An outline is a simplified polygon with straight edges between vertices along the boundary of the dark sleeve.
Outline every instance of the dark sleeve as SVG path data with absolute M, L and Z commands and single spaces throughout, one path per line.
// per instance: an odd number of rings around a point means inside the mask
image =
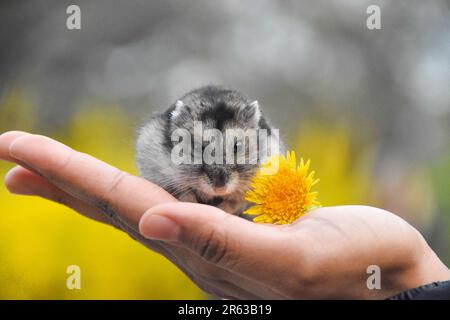
M 411 289 L 405 291 L 388 298 L 388 300 L 450 300 L 450 279 L 449 281 L 435 282 L 415 288 Z

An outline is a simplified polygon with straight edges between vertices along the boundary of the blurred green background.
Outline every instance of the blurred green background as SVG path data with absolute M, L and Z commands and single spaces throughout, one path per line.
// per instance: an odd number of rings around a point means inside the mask
M 450 131 L 450 64 L 450 18 L 448 1 L 279 1 L 122 1 L 5 1 L 0 3 L 0 132 L 16 129 L 48 135 L 134 174 L 134 132 L 153 112 L 162 110 L 188 90 L 204 84 L 227 84 L 260 101 L 264 112 L 280 130 L 289 148 L 312 161 L 312 166 L 321 180 L 317 187 L 322 205 L 365 204 L 374 205 L 396 213 L 418 228 L 445 263 L 450 265 Z M 2 184 L 0 190 L 0 299 L 84 299 L 198 299 L 207 297 L 164 258 L 148 250 L 114 229 L 88 220 L 59 205 L 40 199 L 10 195 Z M 66 30 L 66 9 L 69 4 L 79 4 L 82 12 L 82 30 Z M 82 272 L 82 290 L 66 289 L 66 267 L 72 264 L 80 265 Z M 380 5 L 382 30 L 366 29 L 366 9 L 369 4 Z M 1 162 L 0 173 L 2 177 L 12 165 Z

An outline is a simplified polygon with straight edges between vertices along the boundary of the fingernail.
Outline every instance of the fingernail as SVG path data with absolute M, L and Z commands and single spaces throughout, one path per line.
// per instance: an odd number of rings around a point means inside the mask
M 23 160 L 19 157 L 21 156 L 16 154 L 14 152 L 14 146 L 24 138 L 30 136 L 28 135 L 22 135 L 16 138 L 10 143 L 9 148 L 9 155 L 18 160 Z
M 149 239 L 168 241 L 177 241 L 179 235 L 180 229 L 177 223 L 170 219 L 164 216 L 157 214 L 145 214 L 141 220 L 139 226 L 140 233 L 145 237 Z
M 14 161 L 9 152 L 9 149 L 12 142 L 21 137 L 29 134 L 24 132 L 16 131 L 10 131 L 8 132 L 2 133 L 0 136 L 0 159 L 7 161 Z

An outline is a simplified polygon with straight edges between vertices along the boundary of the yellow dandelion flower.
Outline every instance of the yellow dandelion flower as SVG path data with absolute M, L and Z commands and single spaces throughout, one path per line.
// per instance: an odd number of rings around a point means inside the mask
M 315 207 L 320 206 L 317 200 L 318 193 L 310 190 L 319 180 L 314 178 L 314 171 L 308 172 L 310 164 L 309 159 L 305 164 L 302 157 L 299 165 L 297 165 L 295 151 L 287 152 L 287 156 L 281 155 L 275 155 L 268 159 L 262 166 L 252 180 L 250 187 L 245 196 L 246 200 L 256 204 L 243 213 L 253 215 L 258 215 L 252 221 L 257 222 L 279 224 L 286 224 L 291 223 Z M 275 173 L 269 175 L 264 172 L 271 171 Z

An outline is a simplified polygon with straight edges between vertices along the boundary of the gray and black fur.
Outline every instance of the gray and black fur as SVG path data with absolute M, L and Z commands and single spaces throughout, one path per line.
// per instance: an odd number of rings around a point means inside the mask
M 193 127 L 194 121 L 202 121 L 203 130 L 215 128 L 223 132 L 225 138 L 225 129 L 267 129 L 270 139 L 274 136 L 268 123 L 261 113 L 258 103 L 249 99 L 237 91 L 217 86 L 205 86 L 192 91 L 181 97 L 164 112 L 156 115 L 139 130 L 137 142 L 137 165 L 142 176 L 148 180 L 159 185 L 181 201 L 196 202 L 216 206 L 232 214 L 239 214 L 248 206 L 243 196 L 249 186 L 250 180 L 255 174 L 261 162 L 265 160 L 258 156 L 256 164 L 220 164 L 181 164 L 177 165 L 171 161 L 171 153 L 175 143 L 171 141 L 172 132 L 179 127 L 188 130 L 193 134 Z

